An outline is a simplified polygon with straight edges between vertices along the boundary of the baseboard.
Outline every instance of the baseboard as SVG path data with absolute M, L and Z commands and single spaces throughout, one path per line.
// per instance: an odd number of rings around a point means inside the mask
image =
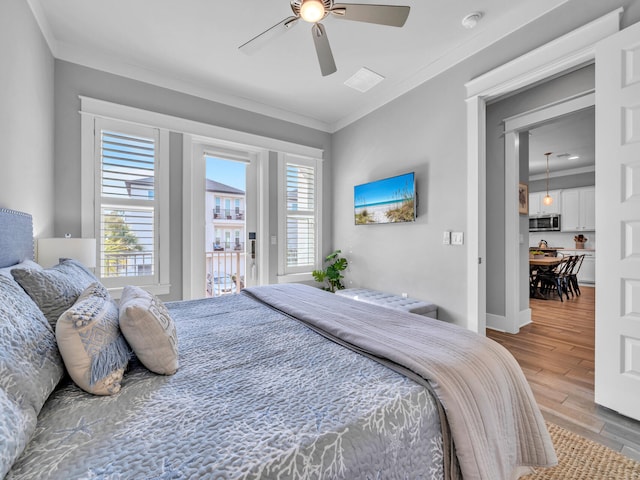
M 512 322 L 509 322 L 505 316 L 486 313 L 486 328 L 501 332 L 515 334 L 519 332 L 513 330 L 513 326 Z M 519 312 L 517 321 L 518 329 L 530 323 L 531 323 L 531 309 L 528 308 Z
M 506 332 L 511 330 L 507 328 L 507 320 L 505 316 L 498 315 L 487 313 L 486 316 L 486 328 L 502 332 Z
M 532 322 L 531 315 L 532 312 L 530 308 L 527 308 L 519 312 L 519 328 L 521 328 L 526 325 L 531 323 Z

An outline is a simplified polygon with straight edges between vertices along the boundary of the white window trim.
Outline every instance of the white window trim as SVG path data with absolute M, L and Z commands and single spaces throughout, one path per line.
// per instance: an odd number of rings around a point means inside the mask
M 323 211 L 322 207 L 323 199 L 322 159 L 284 153 L 278 153 L 278 163 L 277 167 L 278 177 L 277 185 L 278 231 L 279 244 L 278 249 L 278 270 L 277 279 L 278 283 L 291 283 L 313 281 L 311 271 L 320 268 L 323 249 L 322 237 L 323 233 Z M 287 272 L 286 263 L 287 250 L 286 233 L 287 198 L 286 185 L 286 165 L 288 161 L 312 165 L 315 169 L 315 190 L 316 194 L 315 205 L 316 234 L 315 239 L 315 265 L 307 272 L 299 272 L 291 273 Z
M 266 284 L 269 280 L 268 270 L 269 260 L 269 189 L 268 152 L 284 152 L 318 159 L 320 174 L 324 150 L 319 148 L 218 126 L 174 116 L 123 105 L 80 95 L 82 122 L 82 128 L 86 128 L 84 116 L 93 115 L 150 126 L 183 134 L 183 220 L 182 224 L 183 236 L 183 299 L 192 298 L 194 287 L 197 283 L 197 277 L 189 270 L 194 258 L 201 250 L 193 243 L 198 236 L 191 234 L 201 223 L 191 208 L 198 208 L 194 196 L 197 189 L 193 183 L 197 168 L 193 165 L 192 146 L 206 138 L 206 143 L 216 144 L 218 148 L 235 148 L 239 145 L 244 149 L 255 152 L 260 157 L 258 176 L 260 188 L 258 203 L 258 241 L 257 245 L 259 266 L 257 272 L 258 284 Z M 83 207 L 81 211 L 84 236 L 87 213 Z M 93 207 L 94 197 L 90 194 L 88 199 L 82 195 L 83 205 L 88 200 Z M 81 139 L 82 158 L 85 158 L 87 147 Z M 93 154 L 93 140 L 89 148 L 89 157 Z M 83 185 L 86 172 L 81 171 Z M 307 279 L 294 281 L 312 280 L 310 273 Z M 88 224 L 93 225 L 91 217 Z M 320 252 L 322 247 L 320 241 L 319 246 Z
M 99 109 L 93 108 L 91 113 L 81 110 L 81 227 L 82 237 L 95 238 L 99 227 L 100 218 L 98 212 L 100 204 L 97 200 L 99 192 L 99 181 L 96 175 L 97 159 L 99 147 L 96 143 L 95 130 L 95 119 L 100 118 L 135 124 L 126 118 L 120 119 L 114 118 L 111 111 L 105 116 L 100 115 Z M 158 243 L 156 251 L 159 267 L 157 283 L 138 283 L 135 277 L 130 277 L 130 283 L 140 286 L 152 293 L 158 295 L 170 294 L 170 248 L 169 241 L 170 235 L 169 160 L 169 131 L 165 129 L 158 129 L 159 133 L 158 144 L 158 177 L 156 188 L 158 215 L 158 232 L 156 238 Z M 117 286 L 108 289 L 114 298 L 119 298 L 124 287 Z M 157 128 L 145 122 L 144 126 Z

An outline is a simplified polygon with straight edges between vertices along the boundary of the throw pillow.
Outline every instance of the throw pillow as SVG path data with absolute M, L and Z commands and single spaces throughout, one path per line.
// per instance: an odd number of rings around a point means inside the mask
M 7 267 L 0 268 L 0 275 L 4 275 L 12 280 L 14 280 L 10 271 L 17 268 L 29 269 L 29 268 L 38 270 L 42 270 L 41 266 L 33 261 L 27 259 L 18 264 Z
M 136 355 L 144 366 L 154 373 L 170 375 L 175 373 L 179 367 L 176 328 L 168 310 L 161 300 L 154 295 L 136 286 L 126 286 L 122 293 L 119 309 L 120 327 L 123 334 Z
M 11 273 L 15 279 L 36 303 L 54 329 L 59 316 L 72 306 L 81 294 L 90 284 L 98 281 L 93 274 L 77 261 L 70 259 L 64 259 L 57 265 L 47 269 L 23 268 L 12 268 Z
M 104 288 L 98 282 L 91 285 L 82 293 L 73 306 L 61 315 L 56 326 L 56 336 L 60 352 L 67 370 L 73 381 L 84 390 L 95 395 L 111 395 L 120 391 L 122 378 L 130 356 L 130 350 L 118 326 L 118 309 L 111 299 L 104 295 Z

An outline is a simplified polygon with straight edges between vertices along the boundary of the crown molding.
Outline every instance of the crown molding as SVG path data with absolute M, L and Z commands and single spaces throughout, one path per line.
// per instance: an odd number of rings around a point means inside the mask
M 521 10 L 518 16 L 514 16 L 509 25 L 501 24 L 499 28 L 486 29 L 419 70 L 416 74 L 394 85 L 376 91 L 375 100 L 364 105 L 359 109 L 339 120 L 331 125 L 331 133 L 338 131 L 424 83 L 486 48 L 561 6 L 570 0 L 545 0 L 536 2 L 529 2 L 526 9 Z
M 429 64 L 407 79 L 377 90 L 372 101 L 366 102 L 360 107 L 344 117 L 334 122 L 326 122 L 319 119 L 299 114 L 217 89 L 185 81 L 160 72 L 125 63 L 114 57 L 100 54 L 59 42 L 55 38 L 41 6 L 41 0 L 27 0 L 39 26 L 55 58 L 183 93 L 295 124 L 328 133 L 334 133 L 369 114 L 484 49 L 559 7 L 570 0 L 542 0 L 531 2 L 507 25 L 502 25 L 498 28 L 485 29 Z
M 31 10 L 42 34 L 53 56 L 57 58 L 58 45 L 50 25 L 42 8 L 40 0 L 27 0 L 27 3 Z

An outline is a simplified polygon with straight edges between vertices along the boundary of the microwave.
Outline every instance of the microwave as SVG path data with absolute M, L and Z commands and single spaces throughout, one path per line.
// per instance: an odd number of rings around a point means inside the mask
M 561 227 L 560 214 L 544 214 L 529 217 L 529 231 L 532 232 L 555 231 L 560 231 Z

